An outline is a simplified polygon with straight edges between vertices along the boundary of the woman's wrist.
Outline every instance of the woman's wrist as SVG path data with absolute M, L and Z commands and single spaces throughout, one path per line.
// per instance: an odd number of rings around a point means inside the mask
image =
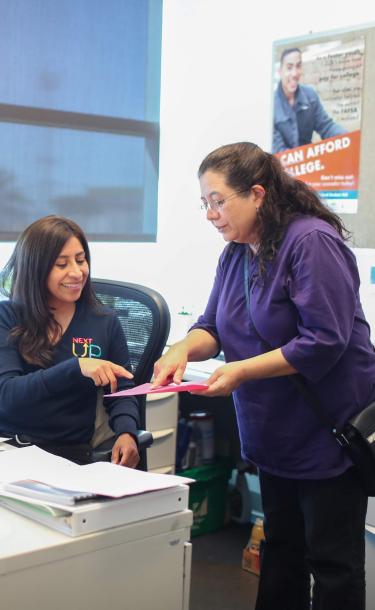
M 236 367 L 237 386 L 252 379 L 253 377 L 252 376 L 251 359 L 246 360 L 238 361 L 234 364 L 238 365 Z

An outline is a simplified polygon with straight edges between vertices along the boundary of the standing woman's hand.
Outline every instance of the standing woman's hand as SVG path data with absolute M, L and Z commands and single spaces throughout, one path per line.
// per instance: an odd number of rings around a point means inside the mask
M 237 361 L 228 363 L 216 369 L 206 382 L 209 386 L 208 389 L 201 392 L 192 392 L 192 394 L 200 394 L 208 397 L 221 396 L 228 396 L 240 385 L 247 379 L 246 374 L 245 363 L 242 361 Z
M 116 392 L 117 388 L 117 377 L 124 377 L 128 379 L 133 379 L 133 374 L 128 371 L 123 367 L 106 360 L 94 358 L 78 358 L 78 360 L 82 375 L 92 379 L 96 386 L 103 386 L 110 385 L 111 393 Z
M 180 384 L 188 362 L 188 350 L 182 341 L 172 346 L 154 365 L 154 375 L 153 386 L 165 385 L 172 382 Z

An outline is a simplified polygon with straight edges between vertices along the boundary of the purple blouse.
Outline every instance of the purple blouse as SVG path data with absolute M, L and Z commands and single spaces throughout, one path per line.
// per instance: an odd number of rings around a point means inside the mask
M 359 299 L 359 276 L 355 258 L 333 227 L 318 218 L 300 217 L 289 225 L 274 261 L 268 264 L 265 275 L 259 275 L 257 256 L 252 256 L 247 245 L 231 243 L 225 248 L 220 258 L 212 291 L 205 311 L 193 328 L 202 328 L 214 336 L 223 350 L 227 362 L 246 359 L 279 347 L 287 361 L 303 375 L 322 401 L 331 420 L 339 425 L 375 399 L 375 352 L 370 340 L 370 332 Z M 352 463 L 328 429 L 324 428 L 287 376 L 246 382 L 233 393 L 244 459 L 254 462 L 263 470 L 283 477 L 316 479 L 338 476 Z M 250 256 L 248 280 L 249 300 L 247 305 L 243 259 Z

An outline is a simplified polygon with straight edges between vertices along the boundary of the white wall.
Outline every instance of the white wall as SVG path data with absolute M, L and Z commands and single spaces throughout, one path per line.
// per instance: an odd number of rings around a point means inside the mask
M 256 2 L 249 0 L 164 0 L 162 67 L 161 124 L 158 243 L 154 244 L 92 244 L 93 276 L 110 277 L 146 284 L 157 289 L 165 296 L 174 314 L 183 306 L 198 313 L 202 309 L 210 288 L 218 256 L 223 246 L 222 240 L 205 221 L 204 214 L 199 208 L 199 187 L 196 174 L 201 159 L 216 146 L 241 140 L 250 140 L 267 149 L 270 143 L 272 42 L 277 39 L 375 22 L 375 6 L 365 0 L 347 0 L 335 1 L 319 0 L 303 5 L 300 0 L 290 0 L 286 3 Z M 0 267 L 5 262 L 12 248 L 10 244 L 0 244 Z

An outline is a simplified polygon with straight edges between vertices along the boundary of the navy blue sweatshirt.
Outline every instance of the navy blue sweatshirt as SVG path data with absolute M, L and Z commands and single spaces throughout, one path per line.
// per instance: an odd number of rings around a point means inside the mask
M 19 323 L 18 306 L 9 301 L 0 302 L 0 431 L 2 435 L 26 434 L 53 444 L 76 443 L 88 443 L 93 435 L 96 414 L 97 388 L 91 378 L 83 377 L 77 357 L 101 358 L 123 366 L 131 371 L 127 345 L 121 325 L 114 311 L 106 308 L 95 310 L 78 303 L 74 316 L 62 338 L 54 347 L 52 365 L 45 369 L 26 363 L 19 353 L 16 343 L 9 336 L 9 331 Z M 138 403 L 134 397 L 124 397 L 105 400 L 110 425 L 116 435 L 126 432 L 135 434 L 139 425 L 139 414 Z M 133 386 L 133 381 L 123 378 L 118 378 L 118 390 Z

